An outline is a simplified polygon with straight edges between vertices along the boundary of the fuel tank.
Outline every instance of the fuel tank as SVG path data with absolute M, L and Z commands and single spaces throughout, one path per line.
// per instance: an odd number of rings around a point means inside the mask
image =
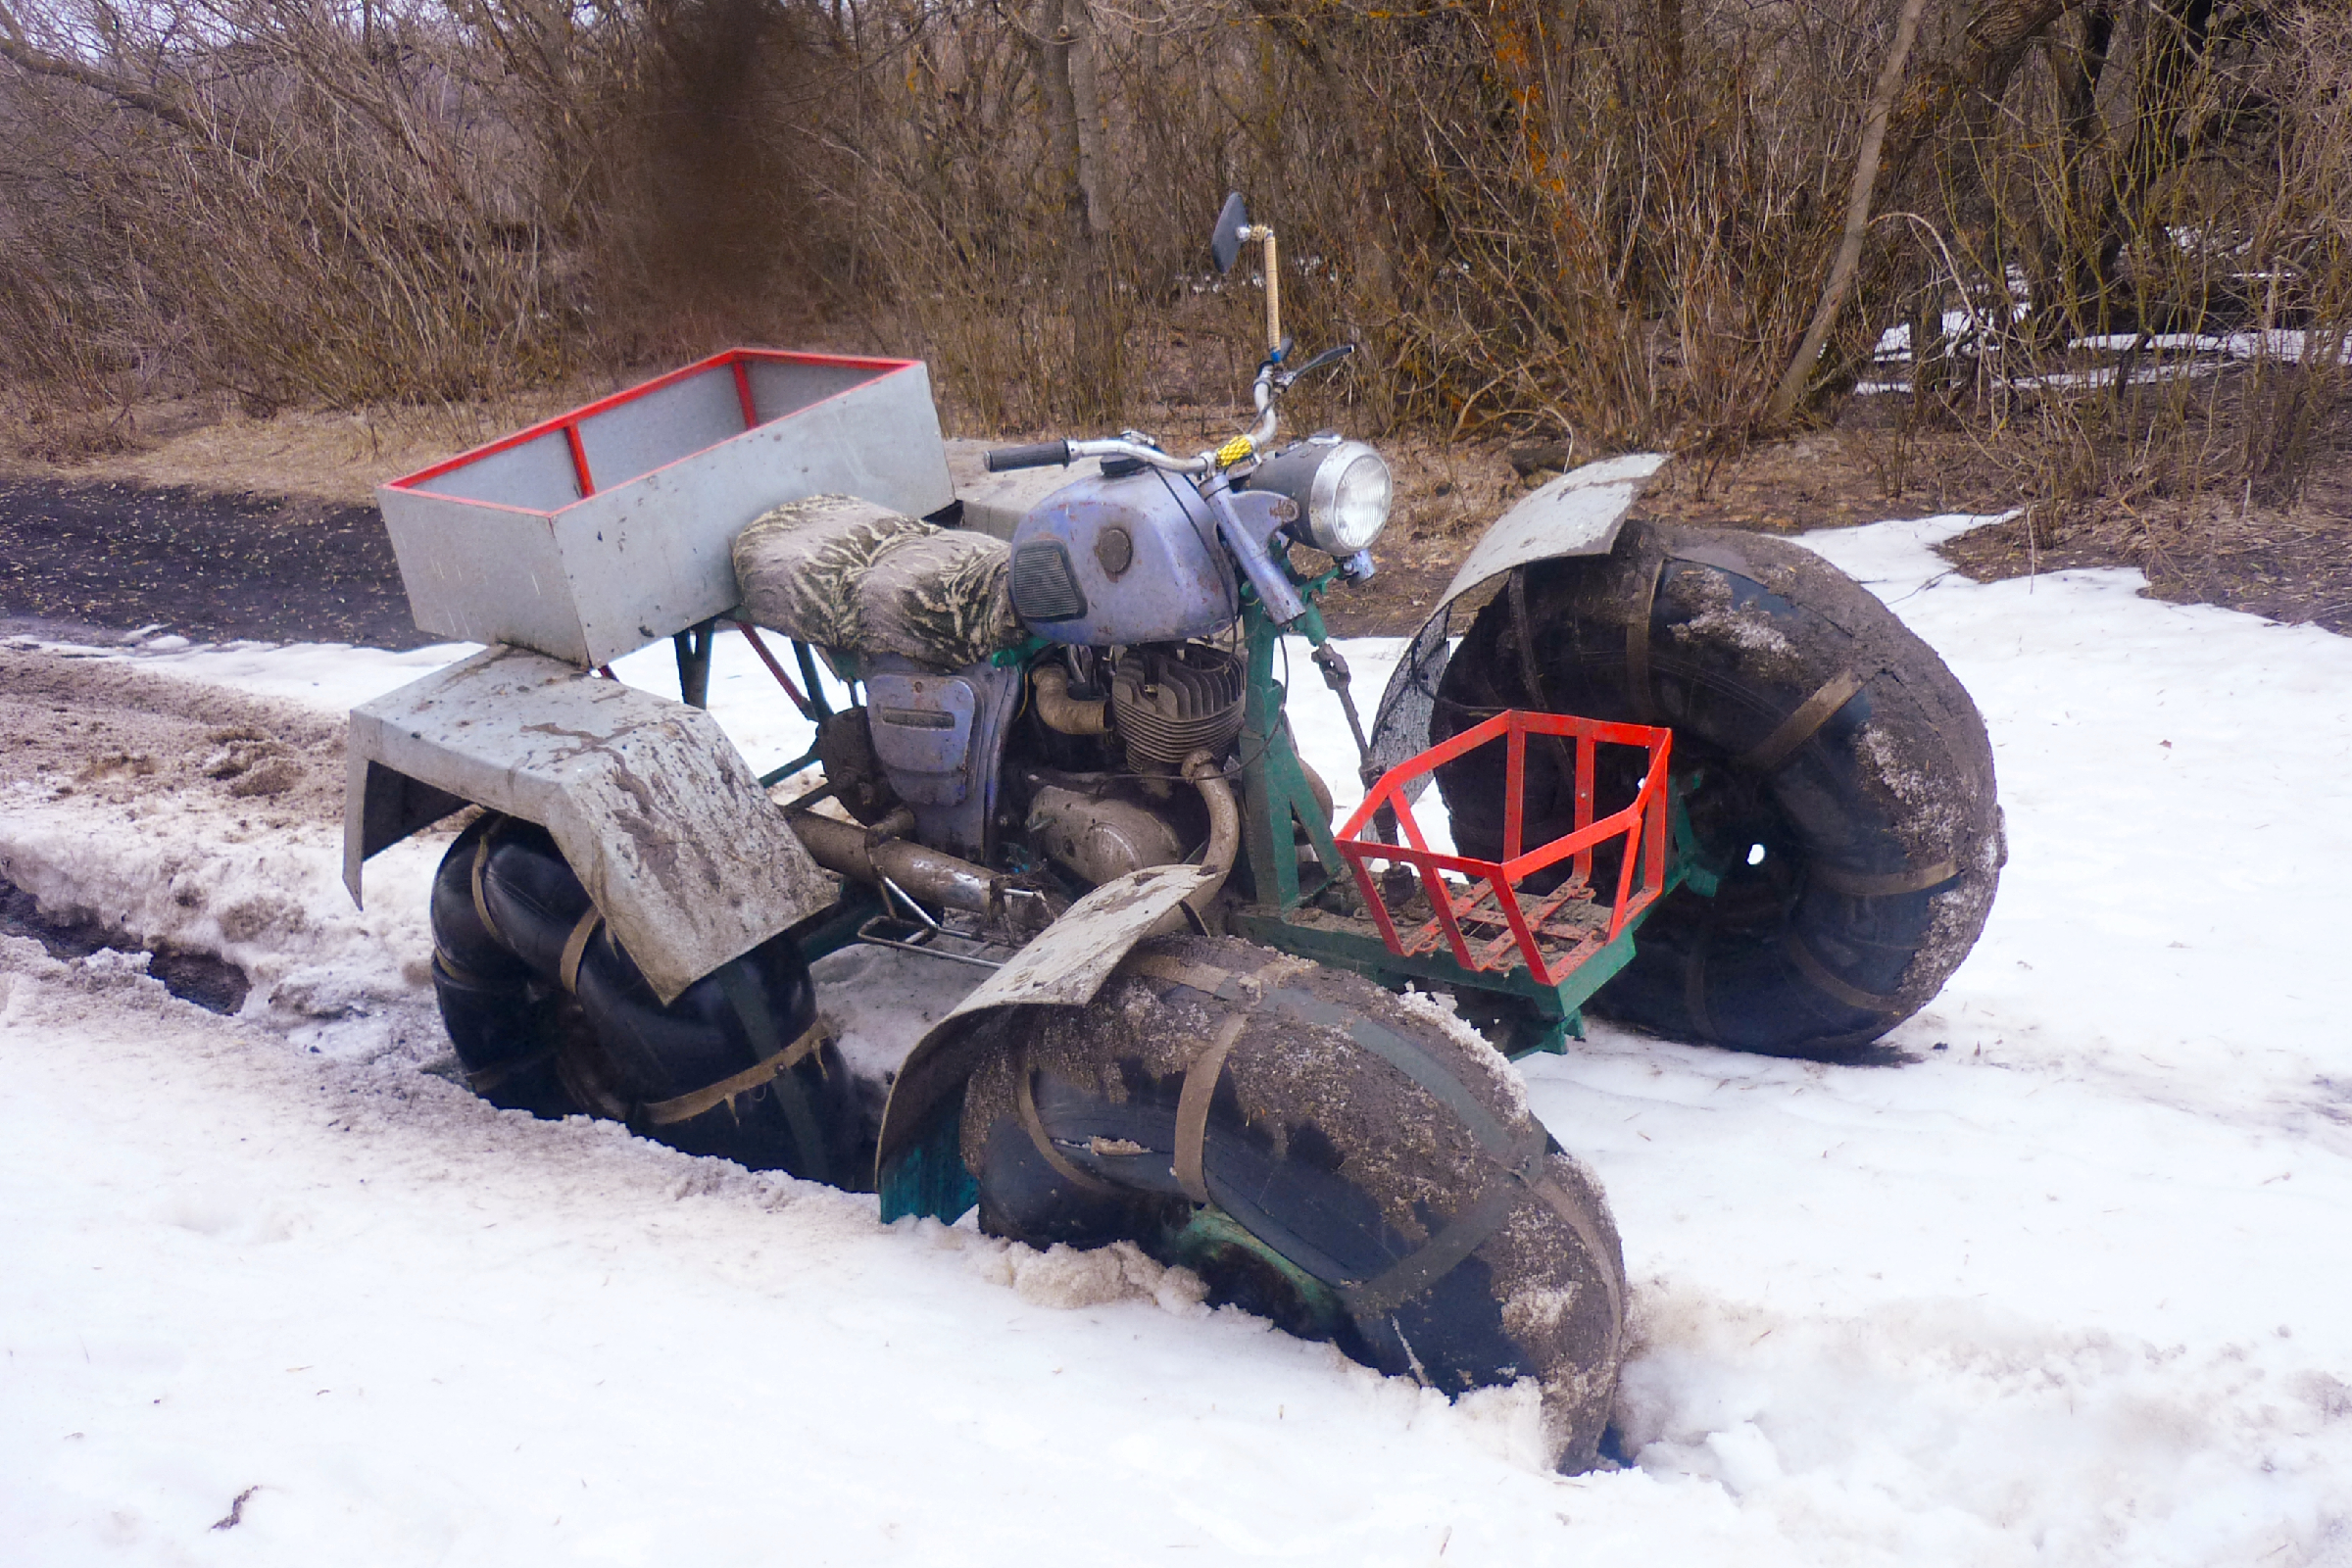
M 1234 573 L 1206 505 L 1184 479 L 1149 469 L 1123 476 L 1085 476 L 1045 497 L 1013 532 L 1010 579 L 1013 609 L 1028 629 L 1054 642 L 1097 648 L 1171 641 L 1213 635 L 1231 624 L 1240 612 Z

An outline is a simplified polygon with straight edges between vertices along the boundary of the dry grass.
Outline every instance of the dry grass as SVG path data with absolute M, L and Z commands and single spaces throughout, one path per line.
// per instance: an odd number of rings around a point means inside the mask
M 2033 507 L 2014 519 L 1972 531 L 1946 544 L 1940 553 L 1973 578 L 1989 582 L 2079 567 L 2132 566 L 2144 572 L 2152 596 L 2174 602 L 2214 604 L 2288 623 L 2308 623 L 2352 636 L 2352 457 L 2338 451 L 2317 468 L 2298 503 L 2285 507 L 2259 502 L 2249 486 L 2236 499 L 2210 492 L 2180 497 L 2143 497 L 2135 504 L 2105 497 L 2064 512 Z
M 229 494 L 255 493 L 306 497 L 344 503 L 372 503 L 375 485 L 614 389 L 607 377 L 518 391 L 497 399 L 432 406 L 391 405 L 337 412 L 287 410 L 257 417 L 220 394 L 153 401 L 109 411 L 117 437 L 104 451 L 71 453 L 63 461 L 35 450 L 0 464 L 0 473 L 183 486 Z

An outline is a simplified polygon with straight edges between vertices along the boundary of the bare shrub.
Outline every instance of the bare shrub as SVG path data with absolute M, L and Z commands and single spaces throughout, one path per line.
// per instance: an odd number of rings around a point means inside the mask
M 1298 412 L 1383 429 L 1571 443 L 1581 457 L 1640 443 L 1720 451 L 1826 417 L 1872 380 L 1907 380 L 1906 420 L 1977 430 L 2046 500 L 2226 486 L 2289 499 L 2335 437 L 2352 297 L 2344 214 L 2352 209 L 2352 24 L 2327 0 L 1939 0 L 1910 5 L 1917 44 L 1892 47 L 1905 0 L 1521 0 L 1392 10 L 1346 0 L 60 0 L 34 22 L 0 13 L 0 368 L 73 442 L 103 442 L 135 398 L 166 385 L 231 389 L 252 406 L 463 399 L 749 339 L 832 338 L 926 356 L 957 419 L 978 428 L 1093 426 L 1121 419 L 1143 380 L 1186 401 L 1221 401 L 1233 386 L 1167 385 L 1162 358 L 1231 383 L 1263 352 L 1256 278 L 1208 276 L 1201 240 L 1228 188 L 1284 231 L 1286 318 L 1304 345 L 1353 339 L 1368 350 Z M 1887 85 L 1880 169 L 1857 180 L 1872 81 Z M 1850 285 L 1825 286 L 1851 225 Z M 1908 328 L 1907 354 L 1878 363 L 1892 327 Z M 1901 426 L 1886 458 L 1895 483 L 1908 461 Z

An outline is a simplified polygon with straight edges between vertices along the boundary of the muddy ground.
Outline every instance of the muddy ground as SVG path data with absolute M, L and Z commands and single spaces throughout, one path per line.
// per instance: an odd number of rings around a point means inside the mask
M 406 650 L 430 642 L 413 625 L 388 539 L 376 508 L 302 497 L 218 493 L 187 487 L 153 488 L 128 481 L 0 478 L 0 633 L 28 633 L 77 641 L 91 632 L 118 634 L 143 628 L 199 642 L 250 639 L 340 642 Z
M 188 399 L 142 414 L 126 449 L 72 466 L 17 461 L 0 468 L 0 632 L 104 641 L 146 627 L 203 642 L 240 638 L 351 642 L 397 649 L 420 646 L 370 492 L 372 485 L 610 387 L 603 384 L 544 392 L 510 406 L 354 416 L 288 413 L 263 420 Z M 2218 604 L 2352 634 L 2352 432 L 2290 507 L 2201 495 L 2046 507 L 1955 539 L 1944 551 L 1959 570 L 1983 580 L 2086 565 L 2137 565 L 2159 598 Z M 1895 399 L 1858 399 L 1838 427 L 1741 452 L 1675 458 L 1640 504 L 1642 514 L 1729 528 L 1786 532 L 1955 512 L 1994 514 L 2018 510 L 2032 454 L 1991 448 L 1972 432 L 1902 430 Z M 1325 616 L 1341 635 L 1403 634 L 1415 628 L 1486 524 L 1560 466 L 1603 454 L 1506 440 L 1446 442 L 1408 436 L 1380 443 L 1398 484 L 1392 524 L 1376 550 L 1381 575 L 1332 596 Z M 1135 417 L 1176 448 L 1214 441 L 1242 413 L 1205 395 L 1208 375 L 1155 390 Z
M 140 671 L 117 660 L 0 649 L 0 793 L 19 785 L 50 799 L 92 797 L 123 808 L 131 823 L 161 807 L 194 798 L 224 810 L 238 835 L 268 836 L 301 825 L 329 826 L 340 821 L 344 792 L 343 722 L 306 708 Z M 104 947 L 137 952 L 145 945 L 98 918 L 46 910 L 8 878 L 6 858 L 0 856 L 0 934 L 33 937 L 57 958 L 76 958 Z M 248 978 L 235 966 L 211 954 L 167 947 L 154 948 L 149 970 L 177 995 L 220 1012 L 234 1012 L 244 1002 Z

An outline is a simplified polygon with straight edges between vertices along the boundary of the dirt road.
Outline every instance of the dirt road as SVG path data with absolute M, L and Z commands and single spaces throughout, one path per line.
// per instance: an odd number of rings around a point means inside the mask
M 429 643 L 412 624 L 388 538 L 375 508 L 264 496 L 227 496 L 185 488 L 158 489 L 125 483 L 0 478 L 0 634 L 28 632 L 76 640 L 151 627 L 201 642 L 245 638 L 356 643 L 398 650 Z

